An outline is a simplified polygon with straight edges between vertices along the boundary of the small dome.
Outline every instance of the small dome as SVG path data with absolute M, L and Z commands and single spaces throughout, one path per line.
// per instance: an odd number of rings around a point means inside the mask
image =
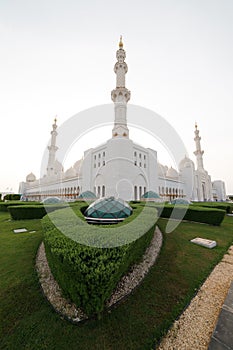
M 174 168 L 170 167 L 167 172 L 166 175 L 168 177 L 172 178 L 176 178 L 177 179 L 179 175 L 178 174 L 178 173 Z
M 158 164 L 158 175 L 161 176 L 165 177 L 166 173 L 167 173 L 168 167 L 163 165 L 159 163 Z
M 81 173 L 81 169 L 83 161 L 83 159 L 79 159 L 81 160 L 76 161 L 73 166 L 74 169 L 76 173 L 76 175 Z
M 57 160 L 55 160 L 54 168 L 56 173 L 58 174 L 62 172 L 63 172 L 64 169 L 63 168 L 62 164 Z
M 26 180 L 26 182 L 32 182 L 36 181 L 36 177 L 31 171 L 31 173 L 27 175 Z
M 179 168 L 180 170 L 184 168 L 190 168 L 190 167 L 194 168 L 194 164 L 192 160 L 186 156 L 185 157 L 185 158 L 181 160 L 179 164 Z
M 170 202 L 172 203 L 170 204 L 179 204 L 183 205 L 192 204 L 189 200 L 182 198 L 176 198 Z
M 62 200 L 58 197 L 48 197 L 44 199 L 44 201 L 43 199 L 41 203 L 47 204 L 51 204 L 62 203 Z
M 128 203 L 121 199 L 117 199 L 114 197 L 111 197 L 107 198 L 102 198 L 97 200 L 89 206 L 86 210 L 84 214 L 88 222 L 97 223 L 105 223 L 103 222 L 110 223 L 115 223 L 123 220 L 127 217 L 129 217 L 132 213 L 132 209 L 129 205 Z
M 70 167 L 65 173 L 65 177 L 68 178 L 72 178 L 76 176 L 76 172 L 74 168 L 72 167 Z
M 152 191 L 147 191 L 149 192 L 144 193 L 142 197 L 142 198 L 147 199 L 147 198 L 152 199 L 159 199 L 160 197 L 156 192 Z
M 84 191 L 86 192 L 82 192 L 78 197 L 78 199 L 90 200 L 94 200 L 98 198 L 96 196 L 93 192 L 89 191 Z

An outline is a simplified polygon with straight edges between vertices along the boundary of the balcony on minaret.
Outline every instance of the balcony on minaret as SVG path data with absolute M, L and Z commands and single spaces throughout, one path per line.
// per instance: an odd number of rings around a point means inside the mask
M 119 48 L 116 53 L 117 61 L 114 66 L 114 71 L 116 75 L 116 87 L 111 93 L 111 98 L 115 105 L 115 114 L 114 127 L 112 131 L 112 137 L 129 137 L 129 131 L 127 125 L 127 103 L 130 98 L 130 92 L 125 86 L 125 75 L 128 71 L 128 67 L 125 61 L 126 54 L 123 48 L 122 36 L 120 39 Z

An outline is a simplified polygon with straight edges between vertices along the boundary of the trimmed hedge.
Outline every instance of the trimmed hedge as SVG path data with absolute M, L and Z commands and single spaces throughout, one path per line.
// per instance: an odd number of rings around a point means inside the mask
M 63 291 L 64 295 L 74 302 L 77 306 L 82 308 L 87 315 L 96 315 L 100 316 L 105 307 L 105 303 L 110 297 L 119 280 L 128 270 L 130 266 L 140 260 L 146 248 L 149 244 L 153 236 L 155 224 L 149 226 L 148 223 L 151 219 L 152 214 L 156 220 L 157 217 L 155 208 L 148 208 L 137 218 L 137 209 L 135 211 L 132 216 L 135 215 L 135 220 L 128 222 L 129 226 L 127 227 L 127 218 L 123 224 L 113 225 L 101 227 L 101 238 L 97 232 L 97 226 L 89 225 L 77 218 L 71 210 L 65 209 L 43 217 L 42 224 L 44 231 L 44 240 L 47 258 L 53 274 Z M 137 239 L 127 244 L 114 247 L 100 248 L 86 244 L 80 244 L 77 240 L 81 237 L 92 244 L 109 243 L 113 240 L 122 244 L 122 240 L 127 241 L 131 236 Z M 58 218 L 60 231 L 54 224 Z M 117 226 L 120 230 L 116 232 L 113 228 Z M 66 235 L 62 233 L 63 229 L 67 230 Z M 138 208 L 139 213 L 142 208 Z M 53 222 L 49 221 L 52 217 Z M 146 233 L 141 236 L 142 232 Z
M 223 203 L 217 202 L 194 202 L 192 203 L 196 206 L 202 207 L 213 208 L 218 209 L 225 210 L 226 213 L 230 213 L 232 209 L 231 205 L 229 203 L 221 202 Z
M 63 209 L 65 205 L 58 205 L 60 204 L 54 205 L 43 205 L 39 204 L 41 205 L 28 205 L 8 206 L 7 208 L 11 215 L 12 219 L 16 220 L 35 219 L 39 219 L 43 218 L 46 214 L 54 211 L 59 209 Z
M 161 217 L 168 218 L 172 215 L 174 219 L 180 219 L 183 215 L 183 220 L 191 221 L 213 225 L 220 225 L 224 218 L 225 214 L 225 210 L 218 209 L 206 207 L 199 207 L 195 205 L 190 205 L 187 209 L 187 206 L 177 205 L 176 206 L 172 205 L 165 205 L 164 207 L 160 206 L 157 206 L 158 211 L 158 215 Z M 173 213 L 172 212 L 175 207 L 175 209 Z
M 6 200 L 14 200 L 15 201 L 20 200 L 21 196 L 21 194 L 6 194 L 3 199 Z
M 30 202 L 14 201 L 8 201 L 6 202 L 0 202 L 0 211 L 6 212 L 8 211 L 8 207 L 13 206 L 20 206 L 27 205 L 27 206 L 31 205 L 40 204 L 40 202 Z

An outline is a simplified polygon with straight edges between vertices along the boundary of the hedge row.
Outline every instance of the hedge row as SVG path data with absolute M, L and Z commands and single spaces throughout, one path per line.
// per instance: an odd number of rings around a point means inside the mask
M 232 209 L 232 206 L 228 203 L 222 202 L 224 203 L 216 202 L 193 202 L 193 205 L 201 207 L 213 208 L 218 209 L 225 210 L 226 213 L 231 213 Z
M 147 225 L 151 221 L 151 216 L 156 217 L 156 212 L 155 208 L 146 208 L 141 214 L 132 221 L 127 224 L 127 218 L 124 224 L 107 226 L 102 227 L 94 225 L 89 225 L 81 220 L 69 209 L 60 210 L 44 217 L 42 220 L 44 231 L 44 240 L 47 257 L 51 270 L 63 291 L 64 295 L 74 302 L 77 306 L 82 308 L 87 315 L 97 315 L 99 317 L 112 293 L 122 275 L 127 272 L 130 266 L 140 260 L 146 248 L 149 244 L 153 236 L 154 230 L 154 224 Z M 100 244 L 110 247 L 99 248 Z M 84 244 L 80 243 L 80 239 L 86 243 Z M 133 215 L 137 214 L 136 208 Z M 124 241 L 128 244 L 121 245 Z M 118 242 L 119 246 L 113 246 Z M 136 239 L 129 242 L 132 238 Z M 59 229 L 55 226 L 59 225 Z M 145 232 L 144 236 L 141 232 Z
M 187 209 L 187 206 L 183 206 L 181 205 L 177 206 L 167 204 L 163 207 L 158 205 L 156 206 L 158 210 L 158 214 L 160 217 L 169 218 L 172 216 L 173 219 L 181 219 L 185 220 L 214 225 L 220 225 L 224 218 L 225 214 L 225 210 L 217 209 L 214 208 L 193 206 L 191 204 Z
M 37 205 L 33 205 L 29 204 L 31 205 L 26 205 L 8 206 L 7 208 L 11 215 L 12 219 L 17 220 L 35 219 L 39 219 L 43 218 L 46 214 L 54 211 L 58 209 L 63 209 L 65 205 L 58 205 L 60 204 L 54 205 L 41 205 L 43 204 Z
M 40 202 L 30 202 L 14 201 L 8 201 L 6 202 L 0 202 L 0 211 L 8 212 L 6 211 L 8 211 L 8 207 L 13 206 L 19 206 L 28 205 L 26 206 L 40 204 Z
M 21 196 L 21 194 L 6 194 L 3 199 L 6 200 L 14 200 L 15 201 L 20 200 Z

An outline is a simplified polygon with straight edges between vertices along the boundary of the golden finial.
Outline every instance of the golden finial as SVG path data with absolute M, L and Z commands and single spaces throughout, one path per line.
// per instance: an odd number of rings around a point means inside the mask
M 195 122 L 195 127 L 197 130 L 198 125 L 197 127 L 197 122 Z
M 57 115 L 54 120 L 55 125 L 57 121 Z
M 119 48 L 123 48 L 122 35 L 120 37 Z

